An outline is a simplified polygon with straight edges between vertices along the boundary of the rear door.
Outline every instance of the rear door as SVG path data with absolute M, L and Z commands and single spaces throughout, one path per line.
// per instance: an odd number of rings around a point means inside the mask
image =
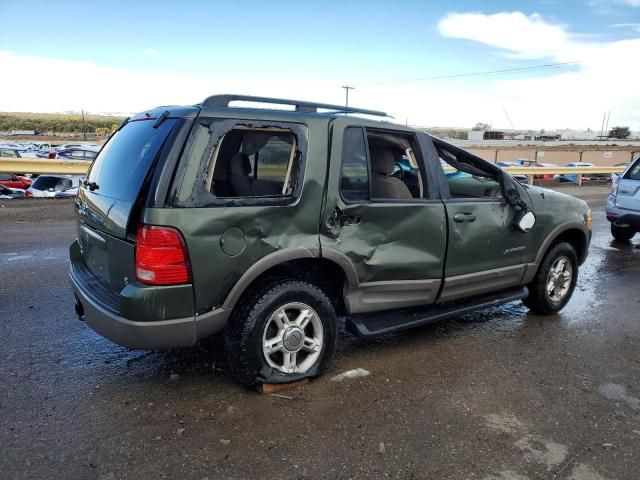
M 640 156 L 631 167 L 626 172 L 620 181 L 616 198 L 616 204 L 619 208 L 631 210 L 640 211 Z
M 127 229 L 141 189 L 154 163 L 167 139 L 180 120 L 169 118 L 158 124 L 151 114 L 148 119 L 134 120 L 127 123 L 105 144 L 80 187 L 76 198 L 75 207 L 78 217 L 78 241 L 84 262 L 91 272 L 115 290 L 123 289 L 127 278 L 131 278 L 134 261 L 134 252 L 132 239 L 127 240 Z
M 347 296 L 350 312 L 355 313 L 428 304 L 434 301 L 441 286 L 446 240 L 446 220 L 444 206 L 429 188 L 424 161 L 415 134 L 410 131 L 362 128 L 352 117 L 332 121 L 329 179 L 321 229 L 322 255 L 338 262 L 351 272 L 350 286 Z M 372 163 L 372 156 L 376 158 L 382 155 L 394 155 L 395 165 L 386 168 Z M 409 155 L 415 163 L 407 169 Z

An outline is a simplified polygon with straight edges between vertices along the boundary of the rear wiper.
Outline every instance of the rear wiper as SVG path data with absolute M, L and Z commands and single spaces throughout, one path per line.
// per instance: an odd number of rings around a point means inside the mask
M 169 111 L 164 111 L 157 119 L 154 124 L 153 127 L 155 129 L 157 128 L 169 117 L 170 113 Z

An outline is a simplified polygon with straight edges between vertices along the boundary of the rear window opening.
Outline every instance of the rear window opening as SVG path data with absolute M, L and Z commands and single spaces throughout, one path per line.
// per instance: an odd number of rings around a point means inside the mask
M 298 161 L 296 138 L 292 132 L 286 129 L 274 128 L 264 128 L 254 129 L 243 127 L 236 127 L 226 133 L 215 149 L 208 171 L 206 190 L 220 198 L 267 197 L 292 195 L 296 185 Z

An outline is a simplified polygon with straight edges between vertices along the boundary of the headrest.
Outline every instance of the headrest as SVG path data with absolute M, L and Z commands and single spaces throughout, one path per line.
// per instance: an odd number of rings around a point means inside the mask
M 231 157 L 230 164 L 230 173 L 237 175 L 249 175 L 251 171 L 251 164 L 249 158 L 246 154 L 240 152 L 235 154 Z
M 393 173 L 395 168 L 395 160 L 394 155 L 392 151 L 388 149 L 374 149 L 371 151 L 372 171 L 375 173 L 380 173 L 385 175 L 389 175 Z

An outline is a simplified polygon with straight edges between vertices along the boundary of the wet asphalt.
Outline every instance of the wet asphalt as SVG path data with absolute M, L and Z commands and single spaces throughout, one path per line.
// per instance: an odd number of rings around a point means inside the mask
M 582 267 L 575 296 L 560 314 L 549 317 L 534 316 L 518 302 L 366 343 L 343 331 L 337 356 L 327 375 L 301 388 L 276 395 L 262 395 L 233 384 L 228 377 L 219 339 L 214 339 L 194 348 L 164 352 L 128 351 L 101 338 L 74 317 L 72 296 L 67 280 L 67 247 L 76 235 L 69 201 L 11 201 L 0 204 L 0 478 L 128 479 L 313 478 L 488 479 L 511 480 L 552 479 L 640 479 L 640 238 L 625 244 L 611 239 L 603 209 L 607 186 L 565 190 L 587 199 L 594 210 L 594 236 L 587 263 Z M 355 368 L 365 368 L 370 376 L 334 382 L 331 377 Z

